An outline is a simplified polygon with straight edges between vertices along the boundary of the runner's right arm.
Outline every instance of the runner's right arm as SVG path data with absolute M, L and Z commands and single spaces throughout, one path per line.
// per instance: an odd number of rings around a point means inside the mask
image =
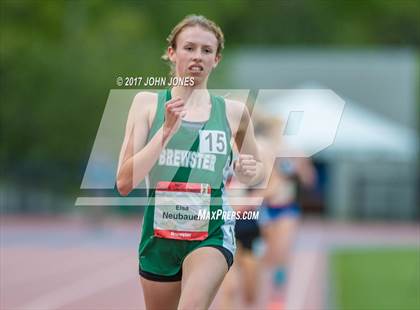
M 173 98 L 167 102 L 165 112 L 165 122 L 152 138 L 147 143 L 147 137 L 149 133 L 149 118 L 151 111 L 151 102 L 156 101 L 156 95 L 149 93 L 138 93 L 134 99 L 128 117 L 123 145 L 120 154 L 119 163 L 117 173 L 117 189 L 122 196 L 126 196 L 142 181 L 152 168 L 159 157 L 160 153 L 166 146 L 171 137 L 176 133 L 181 123 L 181 119 L 185 112 L 184 107 L 184 101 L 179 98 Z

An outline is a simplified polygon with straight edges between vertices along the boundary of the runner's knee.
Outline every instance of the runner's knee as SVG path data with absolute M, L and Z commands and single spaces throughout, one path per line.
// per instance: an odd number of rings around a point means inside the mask
M 192 295 L 185 298 L 181 298 L 180 302 L 178 306 L 178 310 L 200 310 L 208 308 L 208 305 L 205 304 L 205 301 L 196 296 L 192 296 Z

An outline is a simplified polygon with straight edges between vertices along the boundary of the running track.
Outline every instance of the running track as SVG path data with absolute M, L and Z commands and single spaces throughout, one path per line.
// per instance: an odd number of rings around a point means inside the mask
M 143 298 L 137 277 L 137 249 L 139 237 L 140 219 L 129 220 L 125 219 L 107 218 L 100 222 L 91 223 L 82 217 L 42 218 L 2 217 L 0 235 L 0 309 L 43 309 L 93 309 L 144 309 Z M 420 228 L 414 224 L 366 223 L 362 224 L 330 222 L 318 220 L 305 220 L 301 226 L 293 253 L 287 305 L 287 309 L 323 309 L 333 307 L 333 298 L 328 282 L 328 254 L 331 249 L 337 247 L 359 247 L 376 245 L 385 246 L 419 246 Z M 252 308 L 264 309 L 264 301 L 261 297 L 259 303 Z M 218 297 L 210 308 L 217 309 Z M 236 310 L 245 306 L 238 302 Z M 266 288 L 269 282 L 265 280 Z

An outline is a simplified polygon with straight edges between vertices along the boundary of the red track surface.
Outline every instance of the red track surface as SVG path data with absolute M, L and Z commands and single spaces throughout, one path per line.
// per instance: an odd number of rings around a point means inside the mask
M 5 217 L 1 218 L 0 288 L 0 309 L 20 309 L 144 309 L 143 298 L 137 273 L 137 248 L 140 228 L 139 219 L 132 220 L 110 219 L 92 224 L 82 219 L 68 218 L 26 218 Z M 287 305 L 291 309 L 324 309 L 328 304 L 327 262 L 326 255 L 328 250 L 335 246 L 394 245 L 418 245 L 418 227 L 413 224 L 361 224 L 331 223 L 319 221 L 305 221 L 301 227 L 293 255 Z M 265 295 L 261 293 L 259 303 L 252 308 L 264 309 Z M 240 309 L 246 306 L 238 300 L 235 309 Z M 263 278 L 264 286 L 269 288 L 269 281 Z M 211 308 L 217 309 L 218 296 Z

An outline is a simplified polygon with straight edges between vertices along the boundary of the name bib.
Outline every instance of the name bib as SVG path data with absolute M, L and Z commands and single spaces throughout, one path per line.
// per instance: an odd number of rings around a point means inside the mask
M 205 219 L 199 214 L 205 214 L 210 211 L 211 191 L 210 184 L 178 182 L 162 182 L 157 183 L 155 194 L 154 229 L 154 236 L 167 239 L 188 240 L 202 240 L 206 239 L 208 235 L 209 219 Z

